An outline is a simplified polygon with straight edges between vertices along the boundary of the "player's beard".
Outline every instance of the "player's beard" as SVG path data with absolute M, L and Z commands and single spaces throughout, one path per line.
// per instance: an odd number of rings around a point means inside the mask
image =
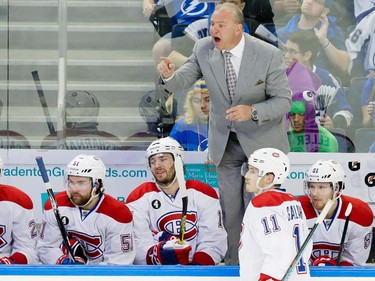
M 154 179 L 155 178 L 158 185 L 162 187 L 166 187 L 170 185 L 174 181 L 176 174 L 175 170 L 173 169 L 168 170 L 170 171 L 165 170 L 166 176 L 160 179 L 154 175 Z
M 91 192 L 88 194 L 82 195 L 76 192 L 71 194 L 71 191 L 69 197 L 72 203 L 77 206 L 83 206 L 90 200 L 91 196 Z

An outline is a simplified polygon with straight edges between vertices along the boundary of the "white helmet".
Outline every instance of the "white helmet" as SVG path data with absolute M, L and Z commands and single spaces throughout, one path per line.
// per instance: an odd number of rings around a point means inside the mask
M 305 194 L 309 195 L 309 187 L 308 189 L 309 182 L 316 182 L 331 183 L 337 197 L 345 187 L 345 172 L 341 165 L 337 161 L 333 160 L 319 160 L 314 164 L 312 165 L 306 173 L 306 176 L 304 182 L 304 188 Z
M 184 150 L 182 146 L 174 139 L 170 137 L 166 137 L 155 140 L 149 146 L 146 151 L 146 153 L 147 161 L 153 155 L 161 153 L 171 153 L 173 156 L 175 160 L 177 156 L 180 156 L 183 161 L 183 154 Z
M 73 159 L 67 166 L 67 175 L 78 176 L 88 177 L 92 178 L 93 182 L 94 183 L 105 178 L 105 174 L 106 168 L 104 164 L 100 158 L 94 155 L 90 155 L 80 154 Z
M 99 113 L 99 109 L 100 105 L 98 99 L 92 94 L 86 91 L 72 91 L 67 93 L 65 98 L 66 110 L 66 124 L 67 128 L 74 129 L 93 126 L 98 126 L 97 119 Z
M 282 184 L 285 180 L 289 173 L 290 167 L 290 162 L 288 157 L 281 151 L 275 148 L 263 148 L 255 151 L 250 156 L 248 160 L 248 164 L 258 169 L 259 171 L 258 178 L 258 182 L 268 173 L 274 173 L 274 180 L 272 185 L 278 184 Z
M 92 200 L 92 199 L 96 197 L 104 191 L 103 185 L 103 181 L 105 177 L 106 168 L 104 164 L 101 159 L 94 155 L 90 155 L 80 154 L 73 159 L 67 166 L 66 175 L 66 179 L 68 179 L 68 176 L 77 176 L 88 177 L 92 179 L 92 192 L 90 200 L 84 205 L 79 207 L 87 206 L 85 205 L 89 204 Z M 70 197 L 69 191 L 68 196 Z

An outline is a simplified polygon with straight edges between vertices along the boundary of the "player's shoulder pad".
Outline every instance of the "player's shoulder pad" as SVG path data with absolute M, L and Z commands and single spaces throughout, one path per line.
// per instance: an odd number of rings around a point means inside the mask
M 350 214 L 350 221 L 354 222 L 362 226 L 367 227 L 372 225 L 373 219 L 373 213 L 371 209 L 367 203 L 357 198 L 356 198 L 349 196 L 342 195 L 341 198 L 342 205 L 341 210 L 339 216 L 339 218 L 345 219 L 345 212 L 349 203 L 353 204 L 352 205 L 352 210 Z
M 309 219 L 317 217 L 317 215 L 315 209 L 314 209 L 310 199 L 307 195 L 303 195 L 298 197 L 297 200 L 301 203 L 302 207 L 307 219 Z
M 75 207 L 75 206 L 70 200 L 68 196 L 66 191 L 63 191 L 56 194 L 55 195 L 56 202 L 59 207 Z M 52 206 L 50 200 L 47 200 L 44 206 L 44 209 L 47 211 L 52 209 Z
M 187 180 L 186 183 L 186 188 L 189 189 L 193 189 L 206 195 L 215 199 L 218 199 L 218 195 L 216 191 L 211 186 L 204 183 L 200 181 L 196 180 Z
M 103 194 L 104 198 L 101 204 L 97 210 L 98 211 L 95 212 L 104 214 L 121 223 L 129 223 L 132 221 L 133 217 L 131 212 L 127 206 L 122 202 L 107 194 Z
M 160 192 L 160 191 L 154 182 L 147 182 L 142 184 L 133 190 L 128 196 L 125 202 L 127 204 L 137 200 L 144 196 L 146 194 L 150 192 Z
M 267 207 L 272 207 L 281 205 L 283 202 L 290 201 L 295 201 L 296 199 L 293 195 L 288 193 L 282 192 L 275 192 L 271 190 L 271 191 L 264 192 L 257 196 L 251 201 L 253 206 L 256 208 Z
M 0 201 L 9 201 L 14 203 L 26 209 L 32 210 L 33 208 L 33 203 L 30 197 L 23 191 L 13 186 L 5 185 L 0 185 Z

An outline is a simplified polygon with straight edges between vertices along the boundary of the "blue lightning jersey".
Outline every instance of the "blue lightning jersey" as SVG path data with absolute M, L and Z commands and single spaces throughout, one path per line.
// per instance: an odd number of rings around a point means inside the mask
M 171 19 L 171 24 L 189 24 L 197 20 L 197 19 L 206 18 L 214 12 L 215 7 L 214 3 L 209 3 L 199 2 L 199 0 L 174 0 L 172 1 L 168 1 L 158 2 L 164 3 L 168 14 Z

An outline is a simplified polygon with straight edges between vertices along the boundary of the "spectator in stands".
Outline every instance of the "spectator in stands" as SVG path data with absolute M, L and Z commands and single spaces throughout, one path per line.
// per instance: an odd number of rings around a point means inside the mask
M 65 99 L 66 109 L 66 120 L 65 137 L 64 141 L 66 149 L 101 150 L 118 150 L 122 149 L 122 145 L 118 137 L 110 133 L 98 130 L 98 124 L 97 120 L 99 112 L 100 106 L 99 102 L 95 95 L 86 91 L 72 91 L 67 93 Z M 54 149 L 59 148 L 59 140 L 57 140 L 57 133 L 55 132 L 47 136 L 43 141 L 41 145 L 41 149 Z
M 155 1 L 153 0 L 143 0 L 143 9 L 142 11 L 144 16 L 148 18 L 149 18 L 154 10 L 155 6 Z
M 73 158 L 67 166 L 65 173 L 66 177 L 66 190 L 58 193 L 55 196 L 61 217 L 64 218 L 64 225 L 68 234 L 73 257 L 69 255 L 66 247 L 63 243 L 61 233 L 50 201 L 46 202 L 37 244 L 38 255 L 43 264 L 60 264 L 64 265 L 79 264 L 114 265 L 132 265 L 135 257 L 133 229 L 133 215 L 127 206 L 104 192 L 106 168 L 101 159 L 94 155 L 80 154 Z
M 375 76 L 370 76 L 365 83 L 362 90 L 361 94 L 362 116 L 362 123 L 363 127 L 374 127 L 375 123 L 374 114 L 375 89 L 375 85 L 374 80 L 375 80 Z
M 3 184 L 0 184 L 0 209 L 1 213 L 0 220 L 0 266 L 7 264 L 34 264 L 38 263 L 37 253 L 35 248 L 36 244 L 37 233 L 33 210 L 33 203 L 28 195 L 16 187 Z M 2 173 L 3 165 L 3 161 L 0 157 L 0 176 Z
M 272 5 L 272 9 L 274 14 L 274 21 L 278 24 L 284 24 L 289 21 L 292 17 L 300 13 L 301 3 L 301 1 L 291 0 L 274 0 L 270 2 L 273 4 Z
M 165 57 L 169 55 L 172 50 L 172 43 L 179 46 L 179 51 L 185 55 L 190 55 L 191 48 L 186 48 L 186 40 L 184 40 L 184 29 L 190 24 L 197 20 L 208 17 L 214 11 L 214 3 L 198 2 L 194 0 L 178 1 L 169 1 L 167 2 L 154 0 L 144 0 L 143 5 L 143 11 L 145 15 L 148 15 L 151 7 L 155 8 L 154 4 L 157 3 L 165 6 L 169 17 L 169 21 L 172 29 L 172 32 L 166 34 L 155 43 L 153 47 L 153 56 L 156 64 L 160 61 L 160 57 Z M 204 27 L 206 35 L 208 31 L 208 27 Z
M 300 62 L 320 78 L 322 83 L 317 92 L 318 95 L 316 104 L 317 108 L 317 115 L 321 110 L 323 114 L 319 119 L 322 126 L 329 129 L 334 128 L 341 128 L 345 129 L 350 125 L 353 118 L 352 109 L 346 98 L 346 93 L 339 83 L 331 73 L 325 69 L 314 64 L 315 59 L 318 54 L 320 47 L 319 41 L 313 30 L 296 30 L 286 35 L 286 42 L 283 51 L 286 64 L 288 68 L 296 61 Z M 331 100 L 328 105 L 329 96 L 323 95 L 324 90 L 327 94 L 329 89 L 332 91 Z
M 9 149 L 30 149 L 30 144 L 26 137 L 14 131 L 8 130 L 9 129 L 5 130 L 0 130 L 0 148 Z M 3 103 L 0 99 L 0 115 L 1 117 L 3 107 Z
M 301 14 L 293 17 L 284 27 L 277 29 L 277 34 L 281 40 L 281 41 L 286 42 L 286 35 L 289 33 L 299 29 L 306 30 L 313 30 L 318 38 L 321 47 L 315 62 L 318 66 L 325 68 L 334 74 L 346 79 L 350 59 L 345 47 L 345 37 L 343 32 L 335 23 L 335 18 L 331 16 L 328 16 L 333 0 L 303 0 L 301 7 Z
M 194 22 L 189 25 L 185 30 L 187 34 L 194 42 L 197 40 L 210 35 L 211 15 L 211 13 L 208 18 L 201 19 Z M 168 57 L 175 63 L 176 69 L 184 63 L 188 58 L 189 54 L 184 55 L 177 50 L 172 50 Z M 215 3 L 215 6 L 219 4 L 230 3 L 237 5 L 240 9 L 244 11 L 246 1 L 242 0 L 221 0 Z M 244 26 L 244 32 L 253 35 L 258 23 L 257 24 L 253 23 L 253 25 L 250 29 L 250 21 L 245 19 Z M 207 32 L 203 32 L 199 31 L 203 28 L 207 28 Z M 265 38 L 260 38 L 263 39 Z
M 187 95 L 185 105 L 185 116 L 178 120 L 175 124 L 170 134 L 170 136 L 179 142 L 185 151 L 203 151 L 207 149 L 208 145 L 208 123 L 210 104 L 210 96 L 204 80 L 200 80 L 194 84 L 193 88 Z
M 127 206 L 132 210 L 134 217 L 134 229 L 136 253 L 135 264 L 169 265 L 174 264 L 215 265 L 221 262 L 227 250 L 227 235 L 223 225 L 222 212 L 216 191 L 210 186 L 195 180 L 187 180 L 186 185 L 188 200 L 185 232 L 183 241 L 178 242 L 181 229 L 181 214 L 183 207 L 183 199 L 184 195 L 181 184 L 185 184 L 183 172 L 183 149 L 177 141 L 169 137 L 154 140 L 146 151 L 148 165 L 155 182 L 147 182 L 134 189 L 129 195 L 126 201 Z M 183 174 L 178 174 L 180 169 Z
M 310 261 L 311 265 L 334 265 L 338 264 L 348 266 L 353 265 L 364 266 L 369 256 L 371 247 L 372 235 L 373 212 L 368 204 L 359 199 L 341 194 L 345 187 L 345 172 L 342 166 L 337 162 L 333 160 L 318 160 L 307 171 L 304 183 L 304 190 L 306 195 L 298 198 L 301 204 L 307 220 L 307 224 L 309 228 L 313 227 L 317 217 L 326 205 L 329 200 L 334 199 L 333 205 L 328 212 L 325 219 L 317 229 L 313 236 L 313 249 Z M 344 226 L 346 219 L 346 212 L 350 203 L 352 206 L 344 242 L 342 255 L 340 261 L 337 260 L 339 255 Z
M 375 9 L 374 9 L 356 25 L 355 29 L 350 33 L 349 37 L 346 41 L 346 46 L 351 59 L 349 70 L 352 77 L 369 77 L 375 75 L 375 62 L 374 58 L 375 52 Z
M 314 93 L 310 91 L 306 91 L 293 94 L 292 99 L 292 107 L 289 116 L 291 128 L 288 133 L 288 138 L 291 152 L 338 152 L 338 143 L 335 137 L 326 129 L 318 124 L 317 123 L 315 117 L 315 110 Z
M 226 2 L 233 3 L 237 5 L 241 4 L 241 10 L 243 10 L 244 19 L 245 23 L 244 30 L 247 33 L 251 35 L 256 36 L 254 32 L 259 25 L 260 24 L 265 24 L 267 29 L 269 29 L 271 33 L 275 31 L 275 27 L 273 21 L 273 17 L 272 8 L 268 0 L 233 0 L 229 1 L 220 1 L 219 4 L 222 4 Z M 263 39 L 265 38 L 260 38 Z
M 358 23 L 365 17 L 370 13 L 375 10 L 375 0 L 365 0 L 367 1 L 359 0 L 352 0 L 354 4 L 354 15 L 356 19 L 357 23 Z

